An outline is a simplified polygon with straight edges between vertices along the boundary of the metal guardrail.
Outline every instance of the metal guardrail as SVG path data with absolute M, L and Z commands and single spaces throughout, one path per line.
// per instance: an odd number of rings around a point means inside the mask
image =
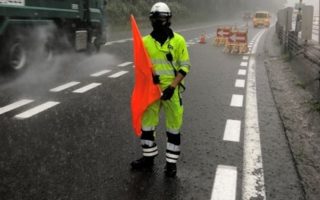
M 284 51 L 288 53 L 292 57 L 302 54 L 306 58 L 315 64 L 320 67 L 320 45 L 318 45 L 313 42 L 306 43 L 299 38 L 299 35 L 297 31 L 291 31 L 285 32 L 285 27 L 281 26 L 277 23 L 276 24 L 276 31 L 280 44 L 284 47 Z M 313 33 L 318 35 L 319 33 L 319 24 L 315 23 L 314 24 L 313 29 Z
M 315 64 L 316 66 L 320 67 L 320 40 L 317 44 L 313 42 L 308 43 L 300 38 L 299 37 L 299 32 L 294 30 L 295 31 L 285 31 L 286 29 L 277 22 L 275 27 L 276 33 L 279 39 L 280 44 L 284 47 L 284 51 L 288 53 L 289 53 L 290 57 L 294 57 L 300 55 L 302 55 L 311 62 Z M 314 23 L 313 30 L 313 34 L 317 34 L 316 35 L 320 34 L 319 32 L 319 22 L 317 21 L 318 23 Z M 320 88 L 320 70 L 319 73 L 319 78 L 315 79 L 319 81 L 319 86 Z

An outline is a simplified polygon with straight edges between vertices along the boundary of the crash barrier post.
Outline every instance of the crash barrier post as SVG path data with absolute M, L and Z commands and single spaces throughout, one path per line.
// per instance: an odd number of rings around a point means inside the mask
M 217 28 L 216 35 L 214 39 L 214 44 L 217 46 L 221 46 L 225 45 L 232 30 L 232 27 L 228 26 L 222 26 Z
M 241 54 L 243 53 L 247 53 L 249 49 L 248 46 L 248 29 L 241 30 L 236 28 L 234 28 L 231 32 L 225 45 L 225 47 L 223 51 L 226 53 L 237 53 Z
M 206 34 L 201 34 L 200 38 L 199 39 L 199 43 L 201 44 L 205 44 L 206 42 Z

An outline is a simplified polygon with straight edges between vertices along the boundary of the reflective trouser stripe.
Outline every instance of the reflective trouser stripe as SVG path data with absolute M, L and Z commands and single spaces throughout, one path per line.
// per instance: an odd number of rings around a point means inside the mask
M 178 129 L 167 128 L 167 132 L 168 132 L 172 134 L 180 134 L 180 130 Z
M 167 143 L 166 157 L 166 161 L 170 163 L 177 163 L 177 161 L 180 155 L 180 145 L 175 145 L 171 143 Z
M 142 131 L 154 131 L 155 130 L 155 126 L 142 126 Z
M 169 158 L 174 159 L 178 159 L 179 157 L 179 155 L 168 153 L 166 153 L 166 157 Z
M 147 153 L 143 153 L 143 156 L 148 157 L 153 157 L 157 155 L 158 155 L 158 151 L 154 151 L 154 152 Z
M 167 162 L 172 163 L 177 163 L 177 160 L 173 159 L 171 159 L 167 157 L 166 160 Z
M 141 139 L 141 144 L 142 146 L 146 146 L 150 147 L 154 146 L 155 142 L 154 144 L 154 141 L 149 140 L 145 140 Z
M 149 147 L 151 146 L 145 146 L 147 145 L 142 146 L 143 152 L 143 156 L 149 157 L 153 157 L 157 155 L 158 153 L 158 149 L 155 143 L 154 142 L 153 146 Z
M 146 153 L 148 153 L 153 152 L 158 150 L 157 147 L 158 146 L 155 146 L 151 148 L 143 148 L 143 152 Z
M 167 150 L 175 152 L 180 152 L 180 146 L 179 145 L 175 145 L 171 143 L 167 143 Z

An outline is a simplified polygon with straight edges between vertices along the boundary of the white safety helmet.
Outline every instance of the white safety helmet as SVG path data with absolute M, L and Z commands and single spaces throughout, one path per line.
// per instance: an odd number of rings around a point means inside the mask
M 171 10 L 170 9 L 167 4 L 162 2 L 158 2 L 153 5 L 150 11 L 150 15 L 149 16 L 151 21 L 159 20 L 164 21 L 170 22 L 169 21 L 172 16 Z

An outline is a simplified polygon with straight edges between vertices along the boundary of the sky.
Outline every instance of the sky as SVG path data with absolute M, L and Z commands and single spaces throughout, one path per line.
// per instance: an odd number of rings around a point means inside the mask
M 319 16 L 319 4 L 320 0 L 303 0 L 301 1 L 307 5 L 313 5 L 314 7 L 314 14 L 315 16 Z M 299 0 L 287 0 L 287 1 L 290 6 L 294 6 L 294 4 L 299 2 Z

